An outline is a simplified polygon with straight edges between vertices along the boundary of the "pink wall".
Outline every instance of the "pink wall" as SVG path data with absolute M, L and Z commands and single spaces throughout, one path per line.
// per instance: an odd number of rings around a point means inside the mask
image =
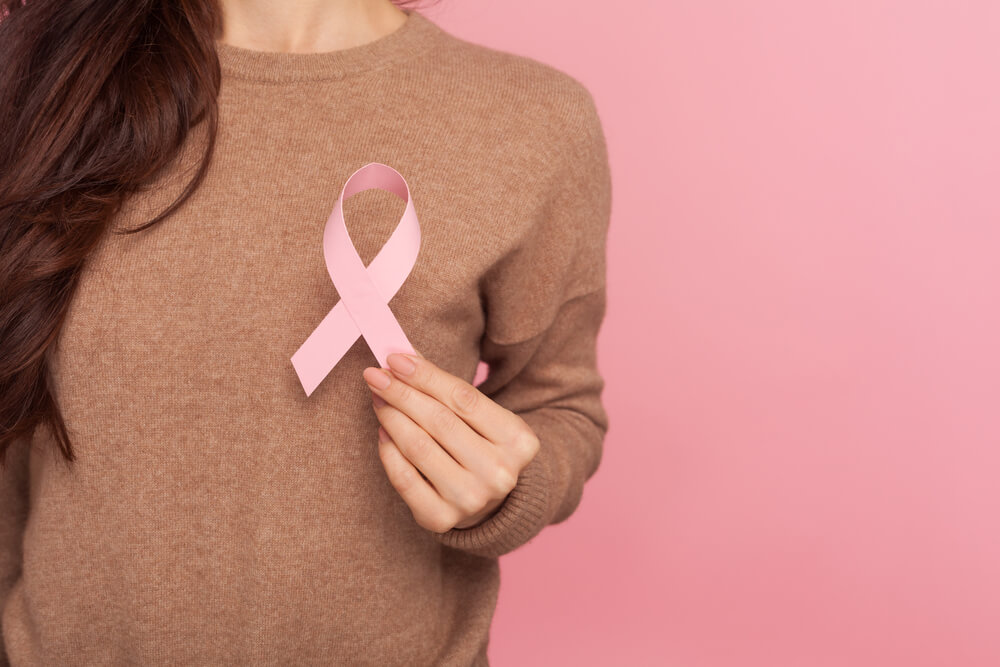
M 600 351 L 612 424 L 600 470 L 589 484 L 577 514 L 502 560 L 503 587 L 490 647 L 494 665 L 653 665 L 755 667 L 1000 665 L 1000 261 L 1000 3 L 985 1 L 892 2 L 712 1 L 606 3 L 444 0 L 424 13 L 460 36 L 551 63 L 582 80 L 594 94 L 605 123 L 615 184 L 609 267 L 611 302 Z

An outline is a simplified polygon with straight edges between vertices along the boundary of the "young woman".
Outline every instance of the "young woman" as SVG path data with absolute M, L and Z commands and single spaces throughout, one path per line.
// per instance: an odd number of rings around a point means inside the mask
M 0 0 L 0 406 L 0 624 L 0 663 L 15 665 L 207 664 L 484 665 L 499 583 L 498 559 L 574 512 L 600 460 L 607 424 L 595 342 L 605 313 L 605 253 L 611 194 L 605 139 L 591 94 L 578 81 L 550 65 L 455 38 L 414 8 L 383 0 Z M 396 290 L 379 298 L 414 349 L 378 363 L 373 333 L 345 315 L 324 235 L 339 199 L 352 248 L 368 272 L 406 276 Z M 316 386 L 306 389 L 291 359 L 329 315 L 351 336 Z M 399 227 L 419 220 L 419 241 L 409 266 L 374 260 Z M 382 180 L 358 176 L 352 192 L 344 184 L 375 162 Z M 472 385 L 480 361 L 490 368 L 484 383 Z

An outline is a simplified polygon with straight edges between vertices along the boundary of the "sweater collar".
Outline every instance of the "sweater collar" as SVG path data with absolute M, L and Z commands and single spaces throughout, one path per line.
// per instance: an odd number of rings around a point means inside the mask
M 358 46 L 327 52 L 297 53 L 260 51 L 216 41 L 216 48 L 223 77 L 274 83 L 332 80 L 379 69 L 409 60 L 431 47 L 443 31 L 436 24 L 414 9 L 403 9 L 408 18 L 394 31 L 375 40 Z

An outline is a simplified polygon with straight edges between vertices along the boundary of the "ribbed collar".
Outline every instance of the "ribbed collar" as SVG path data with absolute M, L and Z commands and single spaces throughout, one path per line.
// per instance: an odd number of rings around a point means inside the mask
M 414 9 L 403 9 L 408 18 L 394 31 L 366 44 L 330 52 L 296 53 L 261 51 L 236 46 L 216 41 L 216 48 L 222 71 L 223 78 L 230 77 L 240 79 L 276 83 L 303 81 L 333 80 L 356 74 L 379 69 L 409 60 L 433 46 L 443 33 L 441 28 Z

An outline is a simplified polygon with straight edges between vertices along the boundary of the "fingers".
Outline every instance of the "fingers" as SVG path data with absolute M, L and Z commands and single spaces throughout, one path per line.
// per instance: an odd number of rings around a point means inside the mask
M 431 483 L 448 499 L 448 487 L 451 480 L 466 473 L 460 464 L 423 428 L 407 414 L 386 401 L 383 405 L 375 404 L 374 409 L 382 428 L 389 436 L 403 455 L 426 476 Z
M 384 429 L 379 427 L 380 441 L 378 447 L 379 455 L 390 483 L 410 508 L 416 522 L 423 527 L 434 532 L 442 533 L 452 529 L 459 518 L 454 507 L 443 499 L 429 481 L 422 477 L 419 471 L 402 453 L 395 444 L 387 435 Z
M 373 390 L 374 408 L 382 428 L 389 435 L 399 452 L 418 472 L 423 474 L 434 489 L 451 507 L 461 510 L 460 518 L 478 515 L 494 497 L 505 496 L 516 483 L 518 469 L 508 461 L 510 457 L 502 450 L 486 441 L 453 415 L 449 415 L 461 430 L 446 435 L 440 441 L 429 433 L 408 414 L 389 402 L 396 399 L 400 404 L 428 401 L 436 405 L 437 410 L 448 411 L 440 403 L 395 379 L 391 384 L 396 385 L 402 397 L 394 394 L 392 386 L 382 390 Z M 448 451 L 460 452 L 463 461 L 456 461 Z
M 456 461 L 463 467 L 475 472 L 486 472 L 491 462 L 498 460 L 498 455 L 488 456 L 493 446 L 446 406 L 436 399 L 413 387 L 381 368 L 369 368 L 364 370 L 364 376 L 373 392 L 407 417 L 442 447 Z M 413 432 L 389 411 L 386 416 L 397 421 L 400 433 L 393 432 L 392 424 L 383 422 L 396 442 L 403 446 L 402 451 L 427 474 L 418 461 L 409 456 L 405 440 L 406 432 Z M 380 378 L 388 379 L 388 385 L 383 388 L 378 387 Z
M 449 411 L 488 441 L 498 445 L 504 445 L 512 432 L 519 427 L 517 415 L 483 395 L 474 385 L 442 369 L 422 356 L 414 356 L 395 353 L 388 356 L 391 374 L 396 379 L 443 404 Z

